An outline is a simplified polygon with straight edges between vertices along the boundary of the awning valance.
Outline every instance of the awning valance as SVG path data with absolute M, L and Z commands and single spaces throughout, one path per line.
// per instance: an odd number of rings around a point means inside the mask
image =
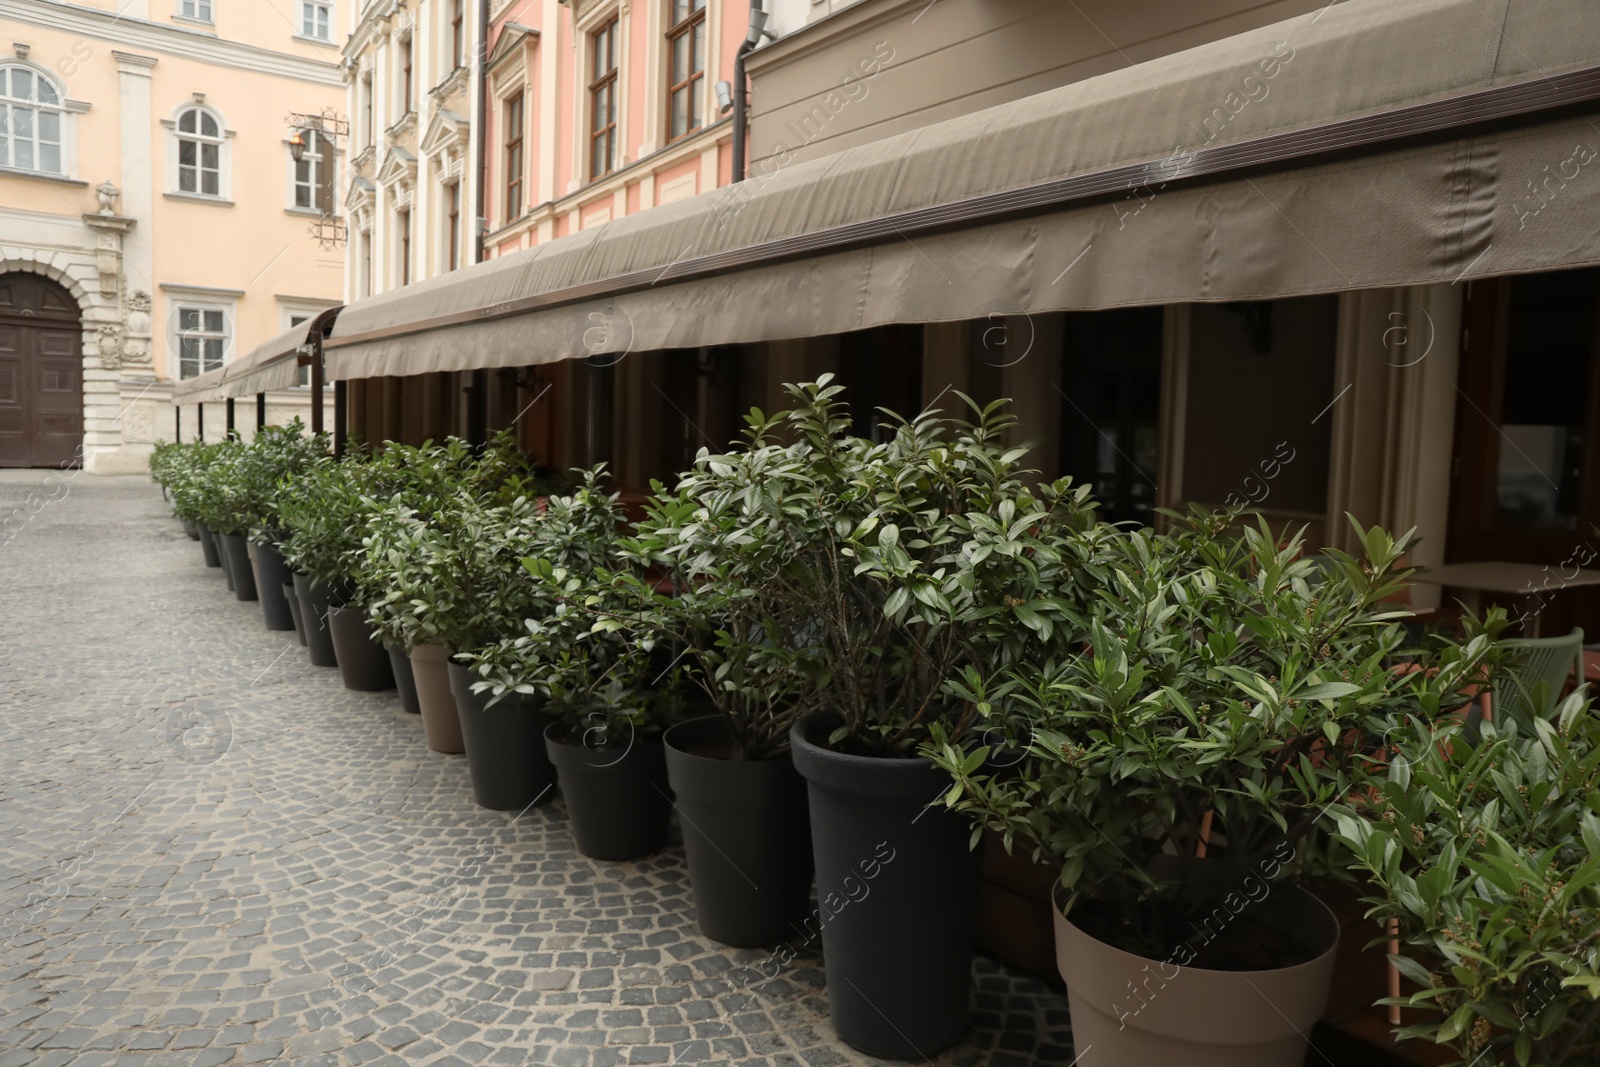
M 206 403 L 224 399 L 221 388 L 226 367 L 221 367 L 197 376 L 175 381 L 172 392 L 173 404 L 182 405 Z
M 525 364 L 592 355 L 838 333 L 875 325 L 1172 302 L 1230 301 L 1440 281 L 1600 263 L 1600 123 L 1600 5 L 1544 0 L 1348 0 L 1308 15 L 765 175 L 350 305 L 326 345 L 330 379 Z

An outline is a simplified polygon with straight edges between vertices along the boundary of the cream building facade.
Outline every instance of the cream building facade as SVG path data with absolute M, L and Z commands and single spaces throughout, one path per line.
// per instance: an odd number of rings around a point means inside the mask
M 481 31 L 477 0 L 357 0 L 356 25 L 345 47 L 344 73 L 351 124 L 351 164 L 342 190 L 350 218 L 346 296 L 352 300 L 447 272 L 475 260 L 478 210 L 473 132 L 477 93 L 473 71 Z
M 92 473 L 143 470 L 152 444 L 175 434 L 171 382 L 230 361 L 297 322 L 342 301 L 344 253 L 338 241 L 348 143 L 342 135 L 313 137 L 298 161 L 289 144 L 294 116 L 316 116 L 331 135 L 345 118 L 339 52 L 353 16 L 346 0 L 0 0 L 0 240 L 0 466 L 53 466 L 80 461 Z M 295 390 L 272 397 L 271 421 L 309 413 L 309 395 Z M 222 429 L 222 414 L 211 410 L 205 427 L 213 437 Z M 183 437 L 195 436 L 193 408 L 184 413 Z

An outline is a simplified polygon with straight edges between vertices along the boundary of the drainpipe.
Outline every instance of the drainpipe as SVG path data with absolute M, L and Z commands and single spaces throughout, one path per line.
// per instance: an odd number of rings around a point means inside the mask
M 733 66 L 733 131 L 731 152 L 732 158 L 732 182 L 742 182 L 746 176 L 746 129 L 748 102 L 748 91 L 745 70 L 746 57 L 757 45 L 763 35 L 769 14 L 762 8 L 762 0 L 751 0 L 748 35 L 736 53 Z

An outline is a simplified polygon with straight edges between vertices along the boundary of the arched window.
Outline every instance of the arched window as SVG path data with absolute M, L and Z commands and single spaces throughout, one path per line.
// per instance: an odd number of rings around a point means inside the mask
M 18 65 L 0 66 L 0 166 L 44 173 L 63 174 L 64 112 L 61 93 L 49 77 L 29 67 Z
M 183 110 L 178 116 L 176 130 L 178 155 L 177 162 L 178 192 L 219 198 L 222 194 L 223 153 L 225 146 L 224 134 L 219 120 L 207 109 L 195 106 Z

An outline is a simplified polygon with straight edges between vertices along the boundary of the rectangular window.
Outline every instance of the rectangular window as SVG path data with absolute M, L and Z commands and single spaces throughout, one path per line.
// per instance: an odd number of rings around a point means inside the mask
M 464 34 L 465 16 L 465 0 L 452 0 L 452 52 L 453 66 L 458 69 L 465 64 L 465 38 Z
M 301 0 L 301 23 L 303 36 L 326 41 L 331 39 L 331 4 L 317 0 Z
M 411 237 L 412 215 L 410 210 L 404 210 L 398 213 L 397 221 L 399 234 L 400 248 L 399 283 L 403 286 L 409 284 L 411 280 Z
M 460 241 L 461 237 L 460 220 L 461 194 L 459 183 L 447 186 L 447 203 L 448 207 L 446 243 L 447 247 L 447 268 L 453 272 L 460 266 Z
M 410 113 L 413 109 L 413 51 L 412 40 L 408 38 L 401 42 L 402 75 L 401 90 L 402 88 L 401 107 L 402 115 Z
M 362 296 L 369 296 L 373 295 L 373 241 L 370 231 L 361 231 Z
M 617 68 L 616 45 L 618 21 L 614 18 L 591 34 L 591 79 L 589 85 L 591 117 L 591 144 L 590 177 L 597 178 L 611 172 L 615 166 L 615 150 L 617 126 Z
M 296 208 L 319 211 L 324 214 L 330 213 L 332 208 L 332 147 L 324 136 L 315 131 L 305 133 L 306 143 L 301 159 L 294 162 L 294 178 L 293 203 Z
M 307 365 L 298 368 L 296 385 L 309 388 L 310 383 L 311 366 Z M 289 328 L 300 326 L 310 321 L 311 316 L 297 313 L 289 315 Z
M 508 100 L 505 106 L 505 164 L 507 177 L 505 219 L 508 224 L 522 215 L 523 198 L 524 144 L 524 92 L 518 92 Z
M 181 15 L 188 18 L 209 22 L 213 20 L 212 0 L 180 0 L 179 10 Z
M 704 97 L 706 54 L 705 0 L 670 0 L 672 25 L 667 34 L 670 59 L 668 86 L 669 118 L 669 140 L 676 140 L 701 127 Z
M 190 378 L 222 366 L 229 343 L 226 314 L 221 308 L 179 305 L 177 309 L 178 329 L 175 346 L 178 350 L 180 378 Z
M 370 73 L 362 79 L 362 99 L 364 138 L 364 144 L 369 147 L 375 144 L 374 113 L 374 100 L 373 77 Z

